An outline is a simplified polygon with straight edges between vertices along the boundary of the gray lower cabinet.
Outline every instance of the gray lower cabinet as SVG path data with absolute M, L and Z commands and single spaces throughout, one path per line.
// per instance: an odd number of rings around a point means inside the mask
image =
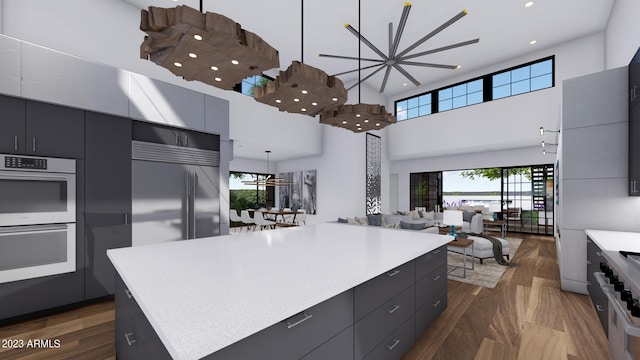
M 91 299 L 113 294 L 115 289 L 115 271 L 106 254 L 107 249 L 132 246 L 130 221 L 131 217 L 131 119 L 92 112 L 86 112 L 85 136 L 86 140 L 85 154 L 86 158 L 85 178 L 86 182 L 86 264 L 85 299 Z
M 637 142 L 640 135 L 640 63 L 633 61 L 629 64 L 628 73 L 629 71 L 629 116 L 628 120 L 629 129 L 628 134 L 629 138 L 628 149 L 628 163 L 629 185 L 629 196 L 640 196 L 640 143 Z M 637 60 L 637 53 L 634 60 Z
M 421 334 L 444 309 L 447 305 L 446 268 L 446 247 L 444 246 L 370 280 L 203 358 L 209 360 L 266 359 L 302 359 L 307 360 L 332 359 L 383 360 L 401 359 Z M 116 290 L 116 349 L 118 359 L 170 359 L 170 356 L 118 275 Z
M 591 239 L 587 238 L 587 289 L 594 307 L 605 332 L 607 334 L 608 324 L 608 300 L 597 280 L 594 275 L 595 272 L 601 272 L 600 267 L 601 262 L 606 262 L 602 254 L 602 251 Z

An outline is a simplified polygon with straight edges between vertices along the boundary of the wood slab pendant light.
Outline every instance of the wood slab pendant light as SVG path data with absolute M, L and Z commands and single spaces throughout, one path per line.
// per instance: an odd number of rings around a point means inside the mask
M 334 76 L 327 75 L 323 70 L 304 64 L 304 13 L 303 0 L 301 0 L 301 61 L 293 61 L 285 71 L 280 71 L 275 80 L 254 89 L 254 99 L 259 102 L 276 107 L 281 111 L 315 116 L 325 111 L 336 110 L 346 102 L 348 94 L 342 81 Z
M 335 110 L 324 111 L 320 116 L 320 123 L 326 124 L 350 130 L 357 133 L 381 129 L 398 121 L 395 116 L 387 112 L 383 105 L 373 104 L 365 104 L 361 103 L 361 93 L 360 89 L 361 79 L 361 41 L 359 36 L 358 47 L 358 104 L 347 104 Z M 360 31 L 361 25 L 361 4 L 358 0 L 358 26 Z
M 270 69 L 279 67 L 279 52 L 258 36 L 241 28 L 241 25 L 222 15 L 208 12 L 203 14 L 201 0 L 200 11 L 183 5 L 172 8 L 151 7 L 141 11 L 140 29 L 147 33 L 140 49 L 140 57 L 151 61 L 188 80 L 197 80 L 221 89 L 230 90 L 244 79 Z

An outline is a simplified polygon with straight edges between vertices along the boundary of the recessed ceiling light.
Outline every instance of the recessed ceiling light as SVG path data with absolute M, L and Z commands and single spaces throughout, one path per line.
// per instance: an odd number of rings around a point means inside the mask
M 358 126 L 358 131 L 361 131 L 363 129 L 359 127 Z
M 218 71 L 220 69 L 216 66 L 211 66 L 211 69 L 215 71 Z
M 367 123 L 370 121 L 367 119 L 365 119 L 364 122 Z
M 402 86 L 407 86 L 408 84 L 407 83 L 403 83 Z
M 194 53 L 189 53 L 188 56 L 192 58 L 197 58 L 197 55 Z
M 338 102 L 338 99 L 334 97 L 333 99 L 332 97 L 332 101 L 336 102 L 337 100 Z
M 354 115 L 359 118 L 361 115 L 359 114 Z
M 318 105 L 317 102 L 312 102 L 312 103 L 313 106 L 317 106 Z
M 348 121 L 344 120 L 343 119 L 342 124 L 347 124 L 347 122 Z
M 524 6 L 526 7 L 524 8 L 528 8 L 534 5 L 534 2 L 533 1 L 529 1 L 527 2 L 526 2 Z
M 537 41 L 535 40 L 533 40 L 528 43 L 531 45 L 533 45 L 537 43 Z
M 195 38 L 193 39 L 200 41 L 203 39 L 201 35 L 197 34 L 196 34 L 192 36 Z
M 377 125 L 379 128 L 380 124 L 381 123 L 376 123 L 376 127 Z
M 222 81 L 223 80 L 219 77 L 215 77 L 214 80 L 218 82 Z
M 182 64 L 178 62 L 174 62 L 174 65 L 177 67 L 182 67 Z
M 297 102 L 301 101 L 297 98 L 292 99 L 295 101 L 293 102 Z
M 239 61 L 237 60 L 232 60 L 231 63 L 235 65 L 238 65 L 239 63 Z
M 301 108 L 302 113 L 303 112 L 306 112 L 306 108 Z
M 275 101 L 276 103 L 280 103 L 283 102 L 279 99 L 276 99 Z
M 301 93 L 304 94 L 308 94 L 308 91 L 306 90 L 302 90 Z

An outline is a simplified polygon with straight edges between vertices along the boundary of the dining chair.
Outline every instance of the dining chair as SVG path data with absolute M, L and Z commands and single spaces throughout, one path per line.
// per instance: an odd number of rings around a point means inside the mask
M 283 221 L 285 223 L 292 223 L 293 221 L 294 215 L 282 215 Z M 293 210 L 290 208 L 284 208 L 283 211 L 287 212 L 291 212 Z
M 307 217 L 306 210 L 301 208 L 302 209 L 298 209 L 298 212 L 303 212 L 300 214 L 296 214 L 295 217 L 295 223 L 296 225 L 300 225 L 300 222 L 304 223 L 305 226 L 306 224 L 306 219 Z
M 257 214 L 254 217 L 255 225 L 260 226 L 260 230 L 264 230 L 264 228 L 266 228 L 270 229 L 275 228 L 275 226 L 276 222 L 274 221 L 265 219 L 264 217 Z
M 249 229 L 252 225 L 255 232 L 255 223 L 254 218 L 251 217 L 248 210 L 241 210 L 241 220 L 244 225 L 247 225 L 247 232 Z
M 239 231 L 241 232 L 243 227 L 244 227 L 241 216 L 239 216 L 236 209 L 230 209 L 230 220 L 233 222 L 238 222 L 241 224 L 240 229 Z

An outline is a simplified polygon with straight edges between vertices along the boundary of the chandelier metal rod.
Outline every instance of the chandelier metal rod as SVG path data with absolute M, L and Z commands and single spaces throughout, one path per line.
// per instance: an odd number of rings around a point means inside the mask
M 416 66 L 429 67 L 437 68 L 450 69 L 456 69 L 458 65 L 446 65 L 442 64 L 424 63 L 420 62 L 404 61 L 398 61 L 397 64 L 404 65 Z
M 362 69 L 363 70 L 372 68 L 385 66 L 385 64 L 374 64 L 376 65 L 372 65 L 347 71 L 335 74 L 332 76 L 337 76 L 346 74 L 358 71 Z
M 409 14 L 411 7 L 411 5 L 407 3 L 404 7 L 395 37 L 395 39 L 392 46 L 390 46 L 389 53 L 389 58 L 394 58 L 398 48 L 400 40 L 404 30 Z M 390 22 L 389 26 L 390 36 L 391 39 L 392 25 Z
M 405 60 L 414 58 L 435 53 L 452 49 L 468 45 L 474 44 L 479 42 L 479 38 L 474 39 L 446 46 L 426 51 L 409 55 L 399 58 L 397 59 L 400 60 Z
M 403 56 L 423 43 L 443 30 L 457 21 L 463 17 L 468 14 L 465 9 L 459 13 L 443 24 L 407 48 L 397 55 L 398 58 Z

